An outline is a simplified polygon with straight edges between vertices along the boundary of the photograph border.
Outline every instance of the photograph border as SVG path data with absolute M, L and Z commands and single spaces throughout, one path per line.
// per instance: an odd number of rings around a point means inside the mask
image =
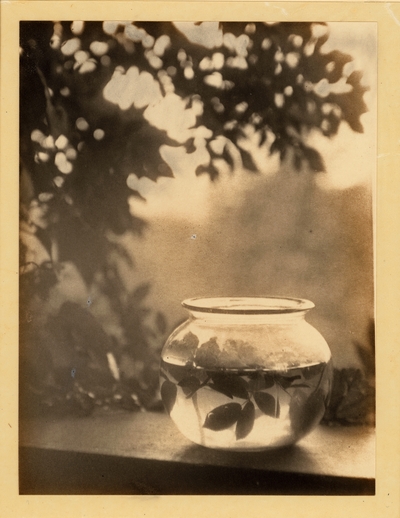
M 400 56 L 400 4 L 379 2 L 231 2 L 207 1 L 199 2 L 169 1 L 147 2 L 91 1 L 32 1 L 27 2 L 11 1 L 1 2 L 1 136 L 0 155 L 1 165 L 0 192 L 1 340 L 0 347 L 1 411 L 2 437 L 0 453 L 2 459 L 0 491 L 0 516 L 43 517 L 47 516 L 70 517 L 80 516 L 91 517 L 159 516 L 171 513 L 175 518 L 213 514 L 223 518 L 233 518 L 252 513 L 267 516 L 282 513 L 298 517 L 347 515 L 353 518 L 375 516 L 399 518 L 400 512 L 400 426 L 399 340 L 400 332 L 398 305 L 400 290 L 398 260 L 400 249 L 400 188 L 398 171 L 400 171 L 400 132 L 399 91 L 396 69 Z M 19 142 L 18 33 L 20 20 L 59 20 L 109 20 L 238 21 L 333 21 L 376 22 L 378 26 L 378 100 L 377 175 L 375 179 L 375 268 L 377 401 L 376 496 L 305 497 L 289 496 L 70 496 L 18 495 L 18 236 L 19 202 L 18 150 Z

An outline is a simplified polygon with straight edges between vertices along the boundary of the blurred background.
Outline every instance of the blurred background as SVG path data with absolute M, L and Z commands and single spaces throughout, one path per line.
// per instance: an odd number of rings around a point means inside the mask
M 201 296 L 285 296 L 311 299 L 316 305 L 307 318 L 328 340 L 336 368 L 373 371 L 374 265 L 373 220 L 376 143 L 376 26 L 369 23 L 247 23 L 21 22 L 21 170 L 21 409 L 91 412 L 96 405 L 117 405 L 131 409 L 159 409 L 157 375 L 159 351 L 168 335 L 186 316 L 179 303 L 185 298 Z

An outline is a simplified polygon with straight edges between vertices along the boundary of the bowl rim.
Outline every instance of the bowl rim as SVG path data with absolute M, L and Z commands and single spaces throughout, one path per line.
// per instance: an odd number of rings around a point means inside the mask
M 201 297 L 189 298 L 182 301 L 181 305 L 186 309 L 190 311 L 205 313 L 232 314 L 239 314 L 258 315 L 295 313 L 307 311 L 315 307 L 314 303 L 308 299 L 277 296 L 261 296 L 253 297 L 245 296 L 243 297 Z

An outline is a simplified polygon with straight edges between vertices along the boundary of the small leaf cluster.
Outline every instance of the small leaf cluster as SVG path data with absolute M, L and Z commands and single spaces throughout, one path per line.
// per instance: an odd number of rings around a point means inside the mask
M 317 409 L 317 418 L 315 414 L 313 397 L 314 391 L 323 394 L 325 403 L 325 395 L 320 386 L 326 367 L 318 365 L 318 373 L 314 367 L 310 367 L 309 378 L 321 373 L 318 385 L 309 397 L 310 385 L 301 381 L 301 375 L 288 375 L 276 372 L 264 373 L 260 371 L 231 373 L 222 370 L 214 371 L 209 371 L 189 370 L 171 366 L 161 375 L 165 378 L 161 386 L 161 396 L 166 410 L 170 415 L 176 402 L 179 386 L 187 399 L 192 398 L 202 387 L 207 387 L 226 396 L 231 399 L 244 399 L 243 404 L 235 401 L 221 405 L 208 412 L 202 427 L 215 431 L 225 430 L 236 424 L 235 435 L 237 440 L 247 437 L 253 429 L 257 408 L 264 414 L 276 419 L 280 418 L 280 410 L 279 391 L 283 390 L 296 402 L 291 404 L 291 415 L 296 433 L 300 434 L 312 426 L 314 422 L 305 421 L 301 415 L 297 417 L 296 410 L 302 413 L 307 404 L 310 408 L 306 415 L 319 421 L 322 417 Z M 275 396 L 265 390 L 274 388 Z M 299 394 L 306 399 L 299 404 Z M 168 378 L 168 374 L 174 378 L 175 382 Z
M 324 417 L 324 422 L 329 425 L 364 425 L 375 426 L 375 399 L 376 395 L 375 388 L 375 327 L 374 320 L 371 319 L 368 326 L 366 343 L 355 342 L 354 344 L 361 361 L 362 368 L 350 368 L 334 369 L 331 398 L 327 411 Z
M 68 301 L 62 304 L 59 310 L 49 314 L 29 309 L 29 305 L 21 305 L 20 346 L 20 407 L 21 415 L 55 414 L 60 415 L 72 414 L 81 415 L 89 415 L 98 408 L 112 408 L 132 411 L 161 409 L 158 391 L 158 351 L 151 348 L 148 342 L 148 332 L 144 327 L 142 311 L 145 307 L 136 300 L 133 307 L 126 305 L 125 311 L 130 313 L 134 325 L 138 322 L 138 326 L 131 330 L 125 325 L 125 340 L 115 341 L 106 332 L 90 310 L 76 303 Z M 165 318 L 160 314 L 156 314 L 155 319 L 159 326 L 159 333 L 165 332 Z M 143 287 L 139 287 L 132 297 L 144 296 Z

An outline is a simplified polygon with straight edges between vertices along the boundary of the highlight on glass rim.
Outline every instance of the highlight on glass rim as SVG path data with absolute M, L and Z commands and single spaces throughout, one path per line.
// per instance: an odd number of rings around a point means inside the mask
M 355 494 L 374 493 L 375 372 L 373 206 L 376 146 L 377 62 L 376 24 L 368 22 L 280 22 L 258 21 L 227 22 L 119 21 L 24 21 L 20 22 L 19 46 L 20 260 L 19 412 L 22 448 L 35 427 L 61 450 L 67 448 L 56 428 L 104 426 L 104 443 L 115 449 L 118 424 L 111 433 L 110 423 L 122 422 L 143 434 L 131 444 L 141 445 L 154 462 L 179 459 L 194 470 L 198 458 L 208 466 L 212 451 L 220 450 L 222 467 L 282 471 L 293 477 L 292 468 L 277 459 L 276 469 L 262 459 L 291 447 L 295 459 L 305 450 L 311 459 L 318 440 L 321 451 L 334 440 L 349 449 L 356 436 L 364 462 L 349 458 L 349 470 L 309 472 L 303 456 L 300 471 L 316 478 L 307 490 L 300 484 L 298 492 L 322 491 L 322 476 L 333 476 Z M 267 489 L 266 482 L 245 489 L 246 476 L 219 490 L 236 494 L 262 494 L 275 491 L 291 494 L 288 488 Z M 54 481 L 34 481 L 33 469 L 21 463 L 20 491 L 34 493 Z M 152 450 L 158 442 L 154 432 L 175 437 L 162 453 Z M 177 485 L 155 490 L 167 495 L 183 489 L 185 476 Z M 152 491 L 140 480 L 131 483 L 136 495 Z M 62 494 L 66 489 L 60 464 L 59 486 L 51 491 Z M 84 433 L 72 451 L 86 452 Z M 208 494 L 205 486 L 186 490 L 191 494 Z M 250 465 L 254 450 L 259 454 L 257 465 Z M 88 486 L 80 491 L 113 491 Z M 328 446 L 325 466 L 332 465 Z M 112 487 L 123 491 L 119 478 Z

